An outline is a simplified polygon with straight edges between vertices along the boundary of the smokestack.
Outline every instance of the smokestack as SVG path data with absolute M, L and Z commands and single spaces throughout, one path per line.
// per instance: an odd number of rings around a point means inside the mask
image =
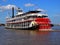
M 12 7 L 12 18 L 14 18 L 14 7 Z

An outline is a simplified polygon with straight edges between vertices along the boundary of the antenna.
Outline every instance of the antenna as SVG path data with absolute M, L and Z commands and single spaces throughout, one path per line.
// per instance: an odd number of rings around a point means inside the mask
M 10 12 L 8 12 L 9 17 L 11 17 L 10 14 Z

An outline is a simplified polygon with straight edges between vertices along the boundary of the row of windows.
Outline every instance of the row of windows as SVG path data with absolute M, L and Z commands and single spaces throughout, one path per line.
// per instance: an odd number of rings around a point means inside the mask
M 29 17 L 19 18 L 14 20 L 8 21 L 6 22 L 13 22 L 18 21 L 22 21 L 22 19 L 26 20 L 31 18 L 32 19 L 34 18 L 30 16 Z
M 22 27 L 25 26 L 29 26 L 30 22 L 26 22 L 26 23 L 14 24 L 7 24 L 7 26 L 9 26 L 14 27 L 12 26 L 16 27 L 20 27 L 18 26 Z
M 34 16 L 27 16 L 27 18 L 33 17 L 34 18 L 35 18 L 40 17 L 38 18 L 48 17 L 43 15 L 43 16 L 32 15 Z M 21 17 L 22 15 L 18 15 L 15 17 Z M 23 15 L 23 16 L 24 16 L 25 15 Z

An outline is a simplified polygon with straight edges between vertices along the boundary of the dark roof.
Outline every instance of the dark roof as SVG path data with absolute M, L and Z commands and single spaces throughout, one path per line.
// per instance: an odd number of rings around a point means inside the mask
M 38 13 L 42 11 L 30 11 L 25 13 L 29 14 L 32 13 Z
M 36 10 L 34 11 L 29 11 L 25 13 L 21 14 L 22 15 L 23 15 L 34 13 L 38 13 L 42 11 L 38 11 Z M 18 14 L 17 16 L 19 16 Z
M 28 11 L 30 12 L 26 12 L 29 13 L 39 13 L 41 11 Z
M 38 10 L 34 11 L 29 11 L 23 14 L 23 15 L 33 13 L 38 13 L 42 11 L 36 11 Z

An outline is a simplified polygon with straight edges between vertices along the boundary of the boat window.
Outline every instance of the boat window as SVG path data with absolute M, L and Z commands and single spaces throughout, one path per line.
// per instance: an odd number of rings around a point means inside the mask
M 47 17 L 49 16 L 38 16 L 36 17 L 41 18 Z
M 41 17 L 47 17 L 49 16 L 44 16 L 44 15 Z
M 41 16 L 37 16 L 37 18 L 44 18 Z
M 29 16 L 26 18 L 36 18 L 38 16 Z

